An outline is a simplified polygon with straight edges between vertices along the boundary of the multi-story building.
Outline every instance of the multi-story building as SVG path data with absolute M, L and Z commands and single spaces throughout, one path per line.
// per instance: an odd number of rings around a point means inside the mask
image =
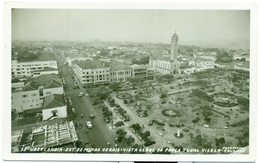
M 174 33 L 171 39 L 171 52 L 170 57 L 157 56 L 155 57 L 149 57 L 149 65 L 154 68 L 155 68 L 155 70 L 160 72 L 163 74 L 177 74 L 181 73 L 180 66 L 181 62 L 177 60 L 178 54 L 178 44 L 179 38 L 177 34 L 175 33 Z
M 105 84 L 109 83 L 109 67 L 105 66 L 105 63 L 101 61 L 83 61 L 73 60 L 72 63 L 75 69 L 74 70 L 77 77 L 77 78 L 84 87 L 87 86 L 98 85 Z
M 42 108 L 43 100 L 44 97 L 53 94 L 62 94 L 64 93 L 62 83 L 60 79 L 59 79 L 57 75 L 42 75 L 38 77 L 37 77 L 23 85 L 24 84 L 20 84 L 20 88 L 17 84 L 12 87 L 12 95 L 11 99 L 12 103 L 12 109 L 14 109 L 20 114 L 22 113 L 27 114 L 35 112 L 41 112 Z
M 194 60 L 190 60 L 189 63 L 189 65 L 193 65 L 200 66 L 207 69 L 214 68 L 215 60 L 203 58 L 195 58 Z
M 57 61 L 42 61 L 24 62 L 19 62 L 16 60 L 12 60 L 11 62 L 11 66 L 12 78 L 18 77 L 29 76 L 33 76 L 35 71 L 36 72 L 43 70 L 47 68 L 51 68 L 56 69 L 58 68 L 57 63 Z
M 61 51 L 60 49 L 61 53 L 63 56 L 68 55 L 78 55 L 78 50 L 76 49 L 61 49 Z
M 124 82 L 128 79 L 131 78 L 131 67 L 130 69 L 129 64 L 126 63 L 113 60 L 106 64 L 110 65 L 109 66 L 109 75 L 110 73 L 109 80 L 111 82 Z

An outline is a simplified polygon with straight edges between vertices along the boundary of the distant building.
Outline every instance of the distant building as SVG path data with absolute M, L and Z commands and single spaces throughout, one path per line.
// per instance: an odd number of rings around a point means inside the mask
M 166 57 L 159 56 L 155 57 L 150 57 L 149 60 L 149 65 L 154 68 L 155 68 L 155 70 L 160 72 L 164 74 L 177 74 L 181 73 L 180 66 L 181 63 L 177 60 L 178 54 L 178 46 L 179 36 L 175 33 L 174 33 L 171 39 L 171 53 L 170 58 Z
M 61 49 L 60 52 L 61 50 L 61 55 L 65 56 L 66 55 L 78 55 L 78 50 L 76 49 Z
M 214 68 L 215 60 L 203 58 L 196 58 L 194 59 L 189 61 L 189 65 L 193 65 L 200 66 L 204 68 L 209 69 Z
M 65 97 L 63 95 L 59 94 L 54 94 L 44 97 L 43 102 L 43 107 L 42 112 L 43 120 L 49 120 L 53 118 L 66 118 L 67 116 L 67 109 L 65 101 Z
M 66 57 L 66 61 L 71 67 L 72 65 L 72 61 L 76 60 L 83 61 L 89 61 L 93 60 L 93 58 L 87 57 Z
M 234 66 L 234 69 L 237 69 L 246 71 L 250 71 L 250 62 L 242 62 L 244 63 L 240 63 Z
M 24 62 L 19 62 L 16 60 L 12 60 L 11 62 L 11 66 L 12 78 L 18 77 L 29 76 L 33 76 L 34 74 L 34 72 L 38 72 L 47 68 L 58 69 L 57 62 L 58 61 L 42 61 Z
M 230 62 L 232 63 L 217 63 L 213 66 L 215 66 L 215 68 L 226 69 L 234 69 L 235 65 L 234 67 L 234 63 Z

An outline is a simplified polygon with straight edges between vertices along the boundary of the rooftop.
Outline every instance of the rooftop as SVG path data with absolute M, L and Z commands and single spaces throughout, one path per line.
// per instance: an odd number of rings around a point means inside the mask
M 104 66 L 102 61 L 83 61 L 75 60 L 73 61 L 72 62 L 72 63 L 77 64 L 80 68 L 85 69 L 91 69 L 104 68 L 108 66 Z
M 49 67 L 48 67 L 46 68 L 45 68 L 41 70 L 35 71 L 36 72 L 49 71 L 57 71 L 57 69 Z
M 43 109 L 47 109 L 59 107 L 65 106 L 65 103 L 64 96 L 59 94 L 54 94 L 44 97 L 43 104 Z
M 246 68 L 250 68 L 250 62 L 244 62 L 240 64 L 235 65 L 237 66 L 235 67 Z
M 33 127 L 32 132 L 32 142 L 31 147 L 37 147 L 46 148 L 50 147 L 57 146 L 77 141 L 78 139 L 73 122 L 72 121 L 70 122 L 62 122 L 49 125 L 46 125 L 37 127 Z
M 130 66 L 130 64 L 124 62 L 120 62 L 115 60 L 111 60 L 110 62 L 104 63 L 109 66 L 113 69 L 124 69 Z

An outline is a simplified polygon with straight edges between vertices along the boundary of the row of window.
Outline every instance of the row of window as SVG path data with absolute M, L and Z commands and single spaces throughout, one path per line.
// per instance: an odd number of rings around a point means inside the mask
M 24 94 L 26 95 L 22 95 L 23 98 L 28 97 L 28 94 Z M 36 92 L 35 94 L 31 94 L 32 97 L 37 96 Z
M 96 73 L 105 73 L 105 71 L 96 71 Z M 83 74 L 89 74 L 90 72 L 83 72 Z M 94 72 L 93 70 L 91 73 L 93 74 Z M 108 69 L 107 72 L 109 72 Z

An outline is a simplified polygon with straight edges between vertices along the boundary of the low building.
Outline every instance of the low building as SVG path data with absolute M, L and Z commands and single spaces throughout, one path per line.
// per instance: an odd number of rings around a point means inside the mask
M 234 66 L 234 69 L 237 69 L 246 71 L 250 71 L 250 62 L 242 62 L 244 63 L 240 63 Z
M 12 94 L 11 98 L 12 104 L 12 109 L 14 109 L 20 114 L 28 114 L 32 113 L 41 112 L 42 108 L 43 100 L 44 97 L 53 94 L 63 94 L 64 92 L 62 83 L 58 76 L 59 75 L 42 75 L 32 79 L 29 81 L 23 86 L 23 84 L 20 85 L 21 87 L 16 86 L 12 88 Z
M 58 61 L 42 61 L 24 62 L 19 62 L 16 60 L 12 60 L 11 62 L 11 66 L 12 78 L 18 77 L 29 76 L 33 76 L 33 73 L 44 69 L 47 68 L 49 68 L 58 69 L 57 62 Z
M 42 148 L 46 148 L 57 147 L 70 143 L 74 143 L 78 141 L 78 139 L 74 124 L 73 125 L 73 121 L 70 122 L 66 121 L 67 122 L 63 122 L 46 125 L 42 125 L 34 127 L 33 126 L 31 137 L 31 143 L 27 146 L 25 147 L 34 148 L 38 147 Z
M 83 61 L 89 61 L 93 60 L 93 58 L 87 57 L 66 57 L 66 61 L 71 67 L 72 65 L 72 61 L 76 60 Z
M 20 152 L 20 146 L 22 138 L 24 131 L 23 129 L 19 130 L 16 130 L 11 132 L 11 152 Z
M 43 108 L 42 110 L 43 120 L 48 120 L 52 118 L 66 118 L 67 116 L 67 109 L 64 96 L 60 94 L 54 94 L 44 97 L 43 102 Z
M 234 69 L 234 64 L 232 63 L 218 63 L 214 64 L 215 69 L 216 68 L 225 69 Z
M 194 59 L 189 61 L 189 65 L 193 65 L 200 66 L 207 69 L 211 69 L 214 68 L 215 60 L 204 58 L 196 58 Z

